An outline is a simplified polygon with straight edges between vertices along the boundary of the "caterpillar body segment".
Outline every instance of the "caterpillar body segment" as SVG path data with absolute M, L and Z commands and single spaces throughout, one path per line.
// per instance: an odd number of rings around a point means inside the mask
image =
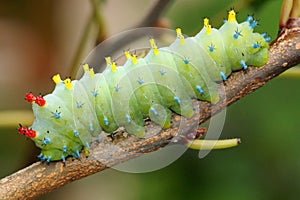
M 218 86 L 220 82 L 226 81 L 232 72 L 238 70 L 247 70 L 248 66 L 262 66 L 267 62 L 268 56 L 269 38 L 264 34 L 254 33 L 253 30 L 257 23 L 252 17 L 248 17 L 245 22 L 237 23 L 235 16 L 235 12 L 230 10 L 226 21 L 220 29 L 212 28 L 207 18 L 204 19 L 204 26 L 200 32 L 193 37 L 184 37 L 180 29 L 176 29 L 177 37 L 173 43 L 166 47 L 158 48 L 153 38 L 149 40 L 151 49 L 143 58 L 139 58 L 131 52 L 127 51 L 125 53 L 127 60 L 123 66 L 119 66 L 108 57 L 106 58 L 107 68 L 103 73 L 95 73 L 87 64 L 83 65 L 85 75 L 79 80 L 61 79 L 59 75 L 52 77 L 56 85 L 53 93 L 43 96 L 35 96 L 31 93 L 27 93 L 25 99 L 32 104 L 35 120 L 31 127 L 19 126 L 19 133 L 31 138 L 42 151 L 38 157 L 43 161 L 65 160 L 67 156 L 79 157 L 83 147 L 87 155 L 91 139 L 102 131 L 111 133 L 120 127 L 124 127 L 128 133 L 141 137 L 145 136 L 144 120 L 148 118 L 163 128 L 169 128 L 171 124 L 171 113 L 174 112 L 188 118 L 192 117 L 194 113 L 191 99 L 193 98 L 215 104 L 219 101 Z

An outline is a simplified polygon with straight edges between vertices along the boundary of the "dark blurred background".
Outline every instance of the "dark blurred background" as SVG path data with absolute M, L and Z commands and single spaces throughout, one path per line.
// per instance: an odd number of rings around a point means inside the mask
M 197 151 L 189 150 L 178 160 L 165 168 L 154 172 L 143 174 L 130 174 L 113 170 L 108 170 L 70 184 L 40 198 L 41 199 L 145 199 L 273 199 L 298 199 L 300 192 L 300 149 L 299 121 L 300 111 L 299 107 L 300 93 L 298 87 L 300 79 L 283 76 L 271 81 L 264 87 L 231 106 L 227 110 L 226 122 L 221 138 L 242 137 L 242 144 L 236 148 L 213 151 L 203 159 L 199 159 Z M 1 131 L 0 142 L 0 177 L 4 177 L 35 162 L 39 151 L 32 142 L 17 134 L 16 129 L 18 122 L 31 121 L 33 116 L 22 115 L 18 112 L 9 120 L 3 111 L 13 114 L 13 110 L 30 110 L 30 105 L 23 100 L 24 94 L 29 91 L 45 94 L 51 92 L 54 85 L 51 80 L 52 75 L 59 72 L 64 77 L 69 76 L 73 60 L 81 38 L 92 10 L 91 2 L 87 0 L 62 0 L 58 1 L 42 0 L 0 1 L 0 85 L 1 97 L 0 106 L 1 112 L 0 127 Z M 171 28 L 182 27 L 185 34 L 193 35 L 201 29 L 203 16 L 209 16 L 214 27 L 219 27 L 226 16 L 226 11 L 233 6 L 239 11 L 238 20 L 243 21 L 249 13 L 261 20 L 256 30 L 260 32 L 267 32 L 274 40 L 277 34 L 281 0 L 258 1 L 250 0 L 233 1 L 223 0 L 178 0 L 171 3 L 163 16 L 171 24 Z M 108 0 L 101 2 L 100 10 L 104 23 L 101 28 L 104 35 L 109 36 L 131 27 L 142 19 L 154 2 L 150 0 Z M 85 56 L 93 47 L 94 41 L 92 36 L 84 50 Z

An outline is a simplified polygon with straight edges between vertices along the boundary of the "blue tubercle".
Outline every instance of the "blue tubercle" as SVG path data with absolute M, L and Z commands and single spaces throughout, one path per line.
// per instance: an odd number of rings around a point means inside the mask
M 143 83 L 143 80 L 139 77 L 137 81 L 139 84 L 140 85 L 144 84 Z
M 174 96 L 174 101 L 178 103 L 180 106 L 181 102 L 180 99 L 176 96 Z
M 45 137 L 42 142 L 44 144 L 42 145 L 50 144 L 51 140 L 50 138 Z
M 51 160 L 51 156 L 48 156 L 47 161 L 48 164 Z
M 115 88 L 115 92 L 119 92 L 120 88 L 119 85 L 116 85 Z
M 82 108 L 82 107 L 84 104 L 85 103 L 77 102 L 76 101 L 76 105 L 78 109 L 81 108 Z
M 58 119 L 62 118 L 61 117 L 61 112 L 58 112 L 57 110 L 54 112 L 52 112 L 53 116 L 53 118 Z
M 261 36 L 265 39 L 265 42 L 268 42 L 272 39 L 270 37 L 266 37 L 267 35 L 264 31 L 262 34 L 261 32 Z
M 86 142 L 85 145 L 87 149 L 90 149 L 90 146 L 88 142 Z
M 235 32 L 235 34 L 233 36 L 234 39 L 238 39 L 239 36 L 242 36 L 241 31 L 238 30 L 238 28 Z
M 249 15 L 246 20 L 246 22 L 251 23 L 249 22 L 253 21 L 253 16 Z
M 220 72 L 220 75 L 224 82 L 225 81 L 227 80 L 226 75 L 222 72 Z
M 37 157 L 40 159 L 44 158 L 43 157 L 43 154 L 41 152 Z
M 265 40 L 265 42 L 270 42 L 271 38 L 269 37 L 264 38 Z
M 215 50 L 215 46 L 212 44 L 209 46 L 208 47 L 210 52 L 213 52 Z
M 90 123 L 89 125 L 89 129 L 92 133 L 94 130 L 94 128 L 92 123 Z
M 243 68 L 245 70 L 247 70 L 248 67 L 243 59 L 242 61 L 241 59 L 240 64 Z
M 67 148 L 65 144 L 63 147 L 63 153 L 66 153 L 67 152 Z
M 47 157 L 41 153 L 37 156 L 42 162 L 44 161 L 48 158 Z
M 43 157 L 42 156 L 41 161 L 46 161 L 47 158 L 44 154 Z
M 97 89 L 96 91 L 95 89 L 92 93 L 94 98 L 96 98 L 98 95 Z
M 257 25 L 259 23 L 255 20 L 251 22 L 249 26 L 250 26 L 250 28 L 254 29 Z
M 166 73 L 163 69 L 159 71 L 161 75 L 162 76 L 166 74 Z
M 106 126 L 110 125 L 109 124 L 109 122 L 107 118 L 105 117 L 104 117 L 103 121 Z
M 152 107 L 151 106 L 150 110 L 154 115 L 158 115 L 158 112 Z
M 131 119 L 129 115 L 127 113 L 126 116 L 125 116 L 128 123 L 131 123 Z
M 78 137 L 79 136 L 79 132 L 76 130 L 73 131 L 75 137 Z
M 200 94 L 203 94 L 204 92 L 202 88 L 200 88 L 202 87 L 198 85 L 197 84 L 196 89 Z
M 41 161 L 44 161 L 48 158 L 44 155 L 42 155 L 40 158 Z
M 79 150 L 76 150 L 76 156 L 74 157 L 79 158 L 80 158 L 80 155 Z
M 260 48 L 261 47 L 259 43 L 255 43 L 251 46 L 253 46 L 253 48 Z
M 189 59 L 185 57 L 183 60 L 184 64 L 189 64 Z

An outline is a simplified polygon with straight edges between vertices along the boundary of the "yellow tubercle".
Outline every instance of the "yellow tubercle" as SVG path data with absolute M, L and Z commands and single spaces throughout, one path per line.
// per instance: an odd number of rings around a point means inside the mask
M 125 51 L 124 53 L 127 60 L 130 58 L 131 58 L 130 52 L 129 51 Z
M 111 67 L 112 72 L 115 72 L 117 70 L 116 65 L 116 63 L 111 61 L 111 57 L 105 57 L 105 58 L 107 65 Z
M 111 65 L 112 64 L 111 59 L 111 57 L 105 57 L 105 60 L 107 65 Z
M 95 74 L 93 68 L 90 68 L 89 70 L 90 78 L 93 78 Z
M 66 78 L 64 81 L 65 86 L 68 90 L 72 89 L 72 85 L 71 80 L 70 78 Z
M 204 26 L 206 29 L 206 33 L 207 35 L 211 33 L 211 25 L 209 23 L 209 19 L 208 18 L 204 18 Z
M 231 22 L 236 22 L 236 14 L 234 10 L 233 9 L 229 11 L 228 14 L 228 20 L 226 21 Z
M 83 148 L 84 154 L 85 156 L 89 156 L 89 149 L 86 147 Z
M 204 20 L 204 27 L 208 26 L 209 24 L 209 19 L 208 18 L 204 18 L 203 22 Z
M 62 82 L 61 78 L 59 74 L 57 74 L 53 76 L 52 79 L 55 83 L 56 84 L 60 83 L 61 82 Z
M 177 28 L 176 30 L 177 36 L 180 40 L 180 44 L 183 45 L 184 43 L 184 36 L 183 36 L 180 28 Z
M 117 63 L 113 62 L 111 64 L 111 69 L 114 73 L 117 69 L 116 64 Z
M 132 60 L 133 65 L 134 64 L 137 64 L 137 58 L 135 54 L 131 56 Z
M 85 72 L 89 71 L 89 65 L 87 63 L 82 66 L 84 71 Z
M 93 78 L 94 76 L 94 72 L 93 68 L 89 68 L 89 65 L 87 64 L 85 64 L 81 67 L 83 67 L 84 72 L 88 72 L 90 76 L 90 78 Z
M 211 25 L 207 25 L 206 29 L 206 33 L 208 36 L 211 32 Z
M 154 55 L 158 55 L 158 49 L 156 45 L 155 41 L 152 37 L 149 41 L 154 54 Z

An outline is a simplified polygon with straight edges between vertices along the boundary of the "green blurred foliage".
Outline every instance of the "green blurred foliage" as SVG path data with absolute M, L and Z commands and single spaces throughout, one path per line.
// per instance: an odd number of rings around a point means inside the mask
M 226 122 L 221 137 L 223 138 L 242 137 L 242 144 L 235 148 L 224 150 L 215 150 L 202 159 L 198 159 L 198 151 L 189 150 L 178 160 L 165 168 L 157 171 L 144 174 L 129 174 L 112 170 L 107 170 L 103 172 L 86 178 L 68 185 L 42 197 L 40 199 L 132 199 L 215 199 L 250 199 L 298 199 L 300 184 L 300 165 L 298 145 L 300 140 L 299 129 L 299 121 L 300 111 L 298 103 L 300 98 L 299 79 L 276 78 L 262 88 L 231 106 L 227 110 Z M 173 27 L 182 27 L 185 34 L 191 35 L 196 33 L 202 26 L 202 19 L 206 16 L 211 17 L 213 26 L 218 27 L 226 16 L 226 10 L 235 5 L 239 12 L 238 20 L 245 19 L 248 14 L 252 14 L 260 20 L 260 26 L 255 30 L 269 33 L 272 38 L 276 38 L 281 1 L 277 0 L 271 1 L 234 1 L 218 0 L 202 1 L 192 0 L 182 1 L 177 0 L 169 8 L 166 16 L 171 22 Z M 37 153 L 36 149 L 31 142 L 16 134 L 14 129 L 1 130 L 1 140 L 0 177 L 5 176 L 33 162 Z

